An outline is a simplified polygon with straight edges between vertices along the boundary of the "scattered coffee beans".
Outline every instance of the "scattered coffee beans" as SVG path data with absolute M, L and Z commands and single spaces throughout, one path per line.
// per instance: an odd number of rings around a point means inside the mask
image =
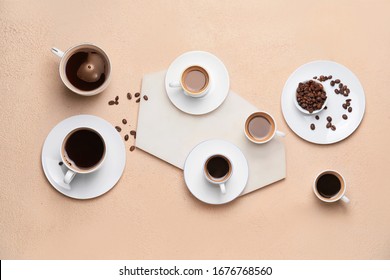
M 146 95 L 143 96 L 143 97 L 146 102 L 148 100 L 148 96 Z
M 330 128 L 332 126 L 330 122 L 329 121 L 326 125 L 326 128 Z
M 335 85 L 335 81 L 332 80 L 330 83 L 331 86 L 333 87 Z
M 343 114 L 342 117 L 345 121 L 346 120 L 348 119 L 348 116 L 345 114 Z
M 353 112 L 352 111 L 352 107 L 349 107 L 348 110 L 349 113 Z
M 123 124 L 127 124 L 127 120 L 125 119 L 123 119 L 122 122 Z
M 118 101 L 119 100 L 119 96 L 116 96 L 115 99 L 115 101 Z
M 319 116 L 317 115 L 315 116 L 316 120 L 319 120 Z
M 336 84 L 339 84 L 340 82 L 339 78 L 338 80 L 337 78 L 335 81 Z
M 131 152 L 135 150 L 135 146 L 131 146 L 129 150 L 131 151 Z
M 129 134 L 134 136 L 136 133 L 136 131 L 135 130 L 131 130 L 130 132 L 131 133 Z
M 139 97 L 140 95 L 140 93 L 138 91 L 136 94 L 135 92 L 135 97 Z
M 312 123 L 310 126 L 311 130 L 315 130 L 315 125 Z
M 348 105 L 347 107 L 347 104 L 342 104 L 342 107 L 345 109 L 347 109 Z
M 139 103 L 140 102 L 140 98 L 139 97 L 136 101 L 136 103 Z
M 108 105 L 114 105 L 115 103 L 115 101 L 112 101 L 112 100 L 108 102 Z
M 60 163 L 59 161 L 59 165 L 62 166 L 63 164 L 62 160 Z
M 128 141 L 129 137 L 129 135 L 127 133 L 124 137 L 124 140 L 127 141 Z
M 327 110 L 327 106 L 326 107 L 325 105 L 324 110 Z
M 336 130 L 336 126 L 334 125 L 332 125 L 331 128 L 331 130 L 335 131 Z
M 332 117 L 328 116 L 327 119 L 328 122 L 331 122 L 332 121 Z
M 119 132 L 121 132 L 122 129 L 118 126 L 115 126 L 115 129 Z
M 298 104 L 304 109 L 312 113 L 313 111 L 321 109 L 324 103 L 327 98 L 326 93 L 323 88 L 323 85 L 317 82 L 311 80 L 304 83 L 299 83 L 296 92 L 296 96 Z
M 127 99 L 131 100 L 132 98 L 132 96 L 130 92 L 128 93 L 127 94 Z

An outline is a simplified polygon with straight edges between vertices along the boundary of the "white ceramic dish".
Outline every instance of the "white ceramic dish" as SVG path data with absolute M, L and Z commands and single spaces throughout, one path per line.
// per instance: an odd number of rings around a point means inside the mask
M 50 184 L 58 191 L 66 196 L 78 199 L 88 199 L 97 197 L 107 192 L 114 187 L 120 178 L 124 170 L 126 161 L 126 155 L 125 146 L 119 134 L 111 124 L 104 120 L 98 117 L 90 115 L 78 115 L 66 119 L 62 121 L 53 128 L 47 137 L 43 145 L 41 158 L 42 162 L 43 170 Z M 59 151 L 63 138 L 72 130 L 76 127 L 88 125 L 100 133 L 105 140 L 106 144 L 106 157 L 104 162 L 100 169 L 95 172 L 88 174 L 79 174 L 74 178 L 70 184 L 70 190 L 63 181 L 64 175 L 67 169 L 64 165 L 60 166 L 61 158 Z
M 189 154 L 184 165 L 184 178 L 187 186 L 191 193 L 198 199 L 209 204 L 222 204 L 230 202 L 239 196 L 242 192 L 247 184 L 249 172 L 246 158 L 238 147 L 227 141 L 215 139 L 216 140 L 209 140 L 199 143 Z M 233 167 L 233 171 L 231 177 L 225 184 L 226 188 L 226 194 L 221 193 L 219 186 L 211 183 L 207 181 L 204 175 L 204 163 L 210 156 L 215 154 L 221 154 L 227 156 L 230 160 Z
M 228 72 L 225 66 L 221 60 L 212 54 L 204 51 L 191 51 L 183 54 L 178 57 L 172 62 L 167 71 L 165 79 L 165 86 L 166 92 L 171 102 L 180 110 L 186 113 L 194 115 L 200 115 L 208 113 L 219 107 L 224 101 L 229 92 L 230 84 Z M 171 87 L 168 85 L 172 82 L 179 81 L 183 70 L 190 66 L 195 64 L 204 67 L 208 71 L 210 78 L 210 88 L 208 94 L 200 98 L 194 98 L 183 93 L 183 89 L 179 87 Z
M 329 61 L 314 61 L 301 66 L 291 74 L 284 86 L 281 98 L 281 104 L 283 115 L 288 125 L 298 136 L 307 141 L 318 144 L 330 144 L 338 142 L 348 137 L 357 129 L 363 118 L 365 110 L 365 96 L 363 88 L 357 77 L 346 67 L 335 62 Z M 330 80 L 322 83 L 327 93 L 327 108 L 316 114 L 308 115 L 303 114 L 296 108 L 292 95 L 295 95 L 296 89 L 299 82 L 305 81 L 319 75 L 333 75 L 333 80 L 340 79 L 342 83 L 347 85 L 350 90 L 349 96 L 345 97 L 339 94 L 334 93 L 334 89 L 339 88 L 330 86 Z M 351 106 L 354 110 L 350 113 L 341 106 L 347 98 L 352 99 Z M 327 116 L 332 116 L 332 122 L 336 127 L 336 131 L 326 128 Z M 315 130 L 310 129 L 311 123 L 315 124 Z M 342 118 L 343 114 L 348 116 L 347 121 Z M 320 119 L 314 119 L 317 114 Z

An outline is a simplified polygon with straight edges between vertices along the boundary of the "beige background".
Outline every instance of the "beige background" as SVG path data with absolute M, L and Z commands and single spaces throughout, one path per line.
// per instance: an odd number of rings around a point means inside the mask
M 253 259 L 390 259 L 390 190 L 388 177 L 390 162 L 389 135 L 390 17 L 390 1 L 326 1 L 319 4 L 314 1 L 150 1 L 27 1 L 1 0 L 0 5 L 0 71 L 1 117 L 0 148 L 0 258 L 131 259 Z M 260 108 L 264 108 L 274 115 L 281 130 L 286 131 L 287 179 L 245 196 L 230 204 L 219 207 L 205 205 L 194 198 L 185 187 L 181 171 L 139 150 L 128 154 L 125 173 L 115 188 L 102 197 L 85 202 L 64 197 L 50 186 L 43 174 L 40 159 L 41 148 L 45 138 L 53 126 L 65 118 L 80 113 L 94 114 L 106 119 L 116 126 L 125 116 L 135 128 L 138 105 L 134 102 L 125 102 L 125 93 L 139 91 L 143 74 L 165 69 L 175 57 L 189 50 L 208 50 L 223 60 L 230 73 L 232 89 Z M 348 139 L 335 145 L 319 146 L 302 141 L 288 128 L 281 114 L 280 97 L 285 80 L 300 65 L 316 59 L 330 59 L 345 65 L 358 76 L 365 89 L 367 105 L 365 117 L 359 129 Z M 50 47 L 55 46 L 64 49 L 83 41 L 91 41 L 105 49 L 112 59 L 114 77 L 107 91 L 93 98 L 83 98 L 71 93 L 62 85 L 58 73 L 58 59 L 50 53 Z M 341 170 L 347 180 L 350 205 L 320 203 L 311 192 L 311 181 L 319 171 L 326 168 Z M 108 106 L 107 102 L 116 95 L 120 96 L 120 106 Z

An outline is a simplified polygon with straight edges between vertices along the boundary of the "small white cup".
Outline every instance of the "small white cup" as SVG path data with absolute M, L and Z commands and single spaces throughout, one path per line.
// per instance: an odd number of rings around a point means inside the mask
M 70 185 L 69 185 L 76 175 L 77 174 L 88 174 L 97 171 L 102 165 L 105 159 L 106 153 L 106 145 L 104 139 L 99 132 L 92 128 L 84 126 L 81 126 L 74 129 L 67 134 L 64 138 L 60 147 L 60 152 L 61 158 L 63 163 L 66 167 L 68 169 L 64 176 L 63 181 L 66 185 L 61 185 L 65 188 L 69 190 L 71 189 Z M 102 142 L 103 146 L 103 153 L 101 157 L 97 163 L 90 167 L 86 168 L 81 168 L 77 166 L 67 153 L 65 147 L 68 140 L 74 133 L 81 130 L 89 130 L 93 132 L 98 136 L 99 136 Z
M 109 58 L 105 52 L 99 47 L 93 44 L 89 43 L 84 43 L 73 46 L 64 52 L 54 47 L 51 48 L 52 53 L 56 55 L 61 58 L 59 66 L 59 71 L 61 79 L 67 88 L 76 93 L 83 96 L 92 96 L 100 93 L 106 89 L 111 79 L 111 63 Z M 104 67 L 105 81 L 99 87 L 92 90 L 82 90 L 73 85 L 69 80 L 66 74 L 66 67 L 68 62 L 72 55 L 78 52 L 83 52 L 81 51 L 91 52 L 95 52 L 101 56 L 104 62 Z
M 169 83 L 169 86 L 173 88 L 181 88 L 184 94 L 191 97 L 196 98 L 200 98 L 204 96 L 209 92 L 210 86 L 210 77 L 208 72 L 204 67 L 197 65 L 191 65 L 193 66 L 186 67 L 182 73 L 181 76 L 180 81 L 173 81 Z M 188 74 L 193 71 L 198 71 L 202 73 L 204 75 L 205 79 L 205 85 L 200 89 L 202 90 L 196 91 L 192 90 L 187 86 L 185 81 Z
M 296 91 L 293 97 L 293 101 L 297 109 L 301 112 L 308 115 L 312 115 L 320 113 L 325 107 L 327 104 L 329 97 L 326 98 L 324 103 L 320 109 L 315 110 L 311 113 L 307 110 L 301 107 L 298 102 L 297 99 L 297 94 Z M 313 80 L 313 81 L 322 85 L 323 86 L 322 83 Z M 301 83 L 305 83 L 311 80 L 307 80 Z M 327 93 L 324 87 L 323 88 L 327 95 Z
M 313 189 L 314 193 L 317 197 L 319 199 L 324 202 L 330 203 L 335 202 L 341 200 L 346 203 L 350 202 L 349 197 L 345 196 L 346 188 L 346 182 L 343 176 L 338 172 L 334 170 L 322 170 L 316 177 L 313 184 Z M 340 182 L 340 189 L 336 194 L 331 197 L 326 197 L 320 194 L 318 190 L 318 186 L 317 185 L 319 178 L 326 174 L 330 174 L 336 176 Z
M 275 121 L 273 117 L 269 113 L 265 112 L 255 112 L 248 116 L 245 123 L 244 130 L 245 136 L 252 142 L 256 144 L 264 144 L 272 140 L 275 136 L 276 135 L 280 137 L 284 137 L 285 133 L 282 132 L 277 130 L 276 122 Z M 257 138 L 251 134 L 249 129 L 249 125 L 252 120 L 258 117 L 260 117 L 265 119 L 269 122 L 270 126 L 271 126 L 270 131 L 265 137 L 261 138 Z
M 233 171 L 233 167 L 232 163 L 229 158 L 223 155 L 219 154 L 215 154 L 207 158 L 205 162 L 204 163 L 204 175 L 206 179 L 206 180 L 215 185 L 219 185 L 221 193 L 226 195 L 226 188 L 225 183 L 229 180 L 231 176 Z M 226 174 L 221 177 L 216 178 L 211 175 L 208 168 L 208 164 L 212 159 L 216 159 L 217 158 L 222 158 L 228 165 L 228 170 Z

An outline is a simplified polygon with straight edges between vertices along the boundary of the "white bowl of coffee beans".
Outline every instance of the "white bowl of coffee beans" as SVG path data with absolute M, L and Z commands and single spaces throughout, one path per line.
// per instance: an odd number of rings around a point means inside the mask
M 296 91 L 294 95 L 294 103 L 299 111 L 305 114 L 310 114 L 308 115 L 316 114 L 323 110 L 327 103 L 328 99 L 326 92 L 322 84 L 316 81 L 312 80 L 305 80 L 307 81 L 300 82 L 297 87 Z

